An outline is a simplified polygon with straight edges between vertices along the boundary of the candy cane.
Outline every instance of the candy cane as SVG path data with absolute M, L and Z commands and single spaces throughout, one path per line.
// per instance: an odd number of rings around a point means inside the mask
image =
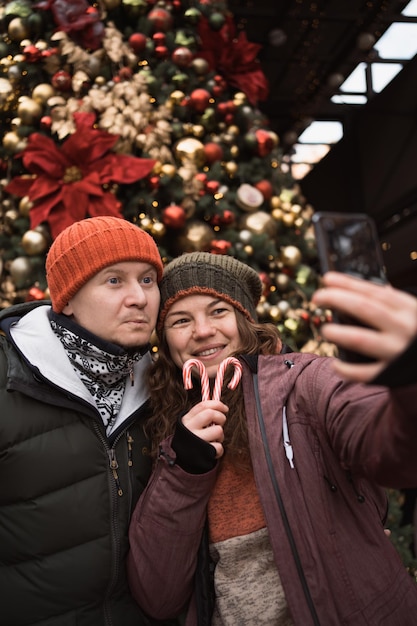
M 242 374 L 242 366 L 240 362 L 234 357 L 228 357 L 221 362 L 218 369 L 216 377 L 213 391 L 213 395 L 212 399 L 216 400 L 220 400 L 223 383 L 226 370 L 229 365 L 234 365 L 234 373 L 231 380 L 228 384 L 228 388 L 232 389 L 236 388 L 241 378 Z
M 193 367 L 196 367 L 199 372 L 201 380 L 202 398 L 203 401 L 210 399 L 210 395 L 209 380 L 208 376 L 207 371 L 204 365 L 200 360 L 196 359 L 189 359 L 184 363 L 183 368 L 183 377 L 184 385 L 185 389 L 190 389 L 193 387 L 191 375 Z
M 218 368 L 214 386 L 212 399 L 216 400 L 220 400 L 226 370 L 229 365 L 234 365 L 234 373 L 227 387 L 234 390 L 242 377 L 242 364 L 234 357 L 228 357 L 221 362 Z M 201 378 L 202 400 L 210 400 L 209 380 L 206 368 L 202 362 L 197 359 L 188 359 L 183 366 L 183 379 L 185 389 L 192 389 L 192 371 L 194 367 L 198 369 Z

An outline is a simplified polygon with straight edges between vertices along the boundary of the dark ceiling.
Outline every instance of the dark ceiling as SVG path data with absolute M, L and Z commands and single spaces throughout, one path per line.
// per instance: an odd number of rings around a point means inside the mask
M 330 103 L 330 97 L 359 62 L 372 58 L 375 54 L 372 47 L 393 21 L 401 19 L 400 11 L 407 5 L 406 1 L 386 0 L 229 0 L 228 5 L 250 41 L 261 44 L 263 48 L 259 58 L 270 86 L 269 98 L 260 107 L 267 115 L 272 129 L 279 135 L 282 143 L 291 145 L 296 137 L 308 126 L 312 119 L 334 119 L 343 121 L 353 109 Z

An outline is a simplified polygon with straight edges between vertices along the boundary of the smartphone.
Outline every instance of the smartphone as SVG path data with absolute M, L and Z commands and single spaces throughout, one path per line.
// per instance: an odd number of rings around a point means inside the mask
M 361 213 L 348 213 L 316 212 L 312 217 L 316 240 L 318 256 L 322 273 L 329 271 L 337 271 L 381 284 L 387 283 L 387 279 L 382 254 L 382 250 L 374 220 L 368 215 Z M 339 348 L 339 357 L 347 361 L 356 362 L 370 362 L 372 359 L 349 350 Z M 364 325 L 357 320 L 340 313 L 333 313 L 335 322 L 360 326 Z

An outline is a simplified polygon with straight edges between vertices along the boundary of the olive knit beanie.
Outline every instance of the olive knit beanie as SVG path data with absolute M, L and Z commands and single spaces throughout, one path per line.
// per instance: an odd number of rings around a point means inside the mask
M 137 261 L 151 264 L 157 269 L 158 281 L 162 278 L 163 264 L 156 244 L 150 235 L 138 227 L 124 219 L 110 216 L 98 216 L 100 217 L 87 218 L 74 223 L 60 233 L 50 247 L 46 260 L 46 274 L 53 310 L 60 314 L 68 302 L 87 281 L 104 268 L 115 263 L 127 261 Z
M 166 265 L 160 285 L 161 300 L 158 330 L 162 329 L 165 317 L 169 309 L 177 300 L 193 294 L 212 295 L 220 298 L 230 303 L 252 321 L 257 321 L 256 307 L 262 294 L 262 283 L 256 271 L 249 266 L 228 255 L 218 255 L 207 252 L 192 252 L 183 254 Z

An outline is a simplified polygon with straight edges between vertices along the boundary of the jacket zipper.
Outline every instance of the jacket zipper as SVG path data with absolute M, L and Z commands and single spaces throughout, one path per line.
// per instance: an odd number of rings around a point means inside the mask
M 266 434 L 265 424 L 259 395 L 258 382 L 258 377 L 256 373 L 252 373 L 254 392 L 260 430 L 268 467 L 268 470 L 271 480 L 277 502 L 281 515 L 285 530 L 291 549 L 303 591 L 313 622 L 315 626 L 320 626 L 320 622 L 314 605 L 302 565 L 295 541 L 286 512 L 275 471 L 273 465 L 269 445 Z
M 104 436 L 97 422 L 94 422 L 94 427 L 101 441 L 107 452 L 109 459 L 109 465 L 114 479 L 112 489 L 112 503 L 111 507 L 112 515 L 111 525 L 112 539 L 112 543 L 114 547 L 113 558 L 114 569 L 112 579 L 109 583 L 104 601 L 104 612 L 106 625 L 113 626 L 113 621 L 108 607 L 107 598 L 111 593 L 111 591 L 118 579 L 119 573 L 120 554 L 119 527 L 119 521 L 116 512 L 119 505 L 118 499 L 123 493 L 117 472 L 118 464 L 116 456 L 115 447 L 118 442 L 127 431 L 121 431 L 109 447 L 108 439 Z

